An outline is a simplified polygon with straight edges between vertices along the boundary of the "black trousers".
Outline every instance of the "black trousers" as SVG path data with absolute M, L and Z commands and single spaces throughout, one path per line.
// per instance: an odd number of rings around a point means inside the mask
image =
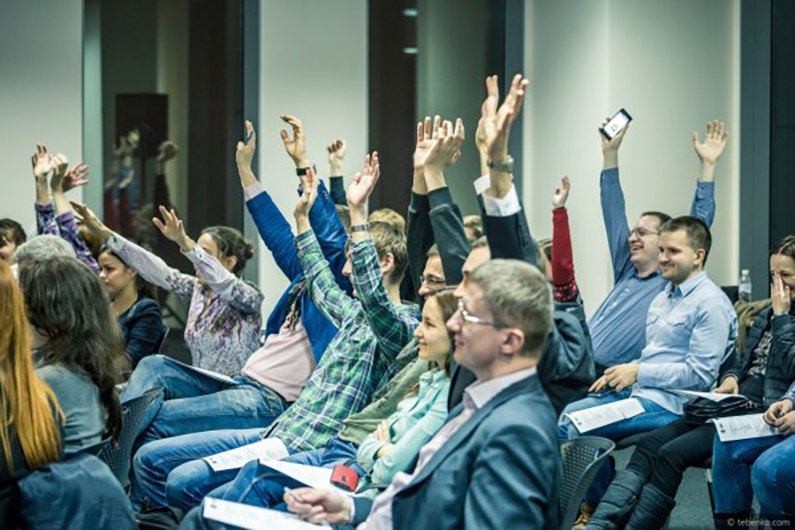
M 642 476 L 649 483 L 654 484 L 661 492 L 674 499 L 685 470 L 690 467 L 702 465 L 712 454 L 714 431 L 714 424 L 693 425 L 686 423 L 684 419 L 679 419 L 661 428 L 652 431 L 642 438 L 629 462 L 627 467 Z

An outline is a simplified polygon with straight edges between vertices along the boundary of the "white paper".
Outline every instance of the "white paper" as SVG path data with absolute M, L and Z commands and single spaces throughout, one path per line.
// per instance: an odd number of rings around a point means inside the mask
M 581 434 L 626 419 L 642 414 L 644 410 L 640 402 L 634 398 L 629 398 L 567 414 L 565 415 L 575 426 Z
M 694 397 L 701 397 L 712 401 L 719 402 L 725 399 L 733 397 L 733 398 L 744 397 L 738 394 L 727 394 L 712 392 L 704 392 L 681 390 L 677 390 L 674 392 L 681 394 Z
M 203 515 L 205 519 L 211 520 L 253 530 L 304 530 L 321 528 L 320 524 L 316 525 L 299 520 L 296 516 L 283 512 L 207 497 L 204 502 Z
M 211 467 L 215 471 L 220 471 L 240 468 L 252 460 L 259 460 L 264 461 L 279 460 L 289 455 L 289 454 L 283 442 L 276 438 L 269 438 L 234 449 L 203 458 Z
M 758 414 L 720 418 L 713 419 L 708 421 L 715 424 L 716 430 L 721 441 L 724 442 L 758 438 L 777 435 L 780 433 L 773 427 L 764 422 L 763 414 Z
M 260 460 L 262 464 L 299 482 L 308 487 L 326 489 L 333 489 L 340 493 L 351 495 L 352 493 L 337 487 L 331 483 L 331 477 L 334 470 L 330 468 L 318 467 L 289 462 L 273 461 L 266 461 Z
M 210 377 L 217 380 L 228 383 L 235 383 L 234 379 L 228 376 L 208 370 L 189 365 L 173 359 L 170 360 L 188 369 L 201 373 Z

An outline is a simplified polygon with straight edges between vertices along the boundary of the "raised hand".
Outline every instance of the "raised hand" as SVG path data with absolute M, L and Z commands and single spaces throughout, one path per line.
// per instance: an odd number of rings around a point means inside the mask
M 784 315 L 789 313 L 791 305 L 791 290 L 789 286 L 783 282 L 783 280 L 780 274 L 774 274 L 771 286 L 771 299 L 774 315 Z
M 301 182 L 302 192 L 294 210 L 294 215 L 297 220 L 301 219 L 306 220 L 313 205 L 318 195 L 319 180 L 313 168 L 309 166 L 306 175 L 301 176 Z
M 89 172 L 87 164 L 83 162 L 81 162 L 67 171 L 63 179 L 62 186 L 63 192 L 65 193 L 73 189 L 84 186 L 88 183 L 88 178 Z
M 47 176 L 54 168 L 54 164 L 51 156 L 45 144 L 36 144 L 36 152 L 31 158 L 33 175 L 38 180 L 46 180 Z
M 159 209 L 165 223 L 156 217 L 152 219 L 153 223 L 166 238 L 178 244 L 183 252 L 188 252 L 192 250 L 195 244 L 186 234 L 183 223 L 178 217 L 173 209 L 170 211 L 161 205 Z
M 513 79 L 509 92 L 502 104 L 498 107 L 499 99 L 498 80 L 497 76 L 489 76 L 486 81 L 488 95 L 482 106 L 482 118 L 488 154 L 492 161 L 504 161 L 507 156 L 508 142 L 511 125 L 519 115 L 529 81 L 518 73 Z
M 353 210 L 362 211 L 365 209 L 367 201 L 375 186 L 380 175 L 380 168 L 377 151 L 371 155 L 365 155 L 363 173 L 356 173 L 347 191 L 346 196 L 349 208 L 353 215 Z
M 301 120 L 291 115 L 280 115 L 282 120 L 291 126 L 293 133 L 293 138 L 291 138 L 286 130 L 280 130 L 280 134 L 286 150 L 288 154 L 293 160 L 297 168 L 305 168 L 310 166 L 311 162 L 307 156 L 304 130 Z
M 51 191 L 54 193 L 59 192 L 63 192 L 63 183 L 68 167 L 68 160 L 66 156 L 60 153 L 52 157 L 54 168 L 50 182 Z
M 610 153 L 618 154 L 617 153 L 626 133 L 630 126 L 629 124 L 620 130 L 612 139 L 608 140 L 601 131 L 609 122 L 611 118 L 605 118 L 601 125 L 597 130 L 601 141 L 601 146 L 603 154 Z
M 171 160 L 176 157 L 179 152 L 179 146 L 172 141 L 163 141 L 158 148 L 158 153 L 156 159 L 158 163 L 163 164 Z
M 700 160 L 705 164 L 715 165 L 725 149 L 727 142 L 728 133 L 724 122 L 717 120 L 707 122 L 705 139 L 702 144 L 699 133 L 694 131 L 692 136 L 694 148 Z
M 438 128 L 433 135 L 431 148 L 425 152 L 422 165 L 427 173 L 432 171 L 441 172 L 448 166 L 455 164 L 460 159 L 461 153 L 460 148 L 465 138 L 465 129 L 462 121 L 459 117 L 456 121 L 455 130 L 450 121 L 444 121 L 443 126 Z
M 84 224 L 88 229 L 99 237 L 102 243 L 105 243 L 113 234 L 113 232 L 99 220 L 92 210 L 84 204 L 74 201 L 70 201 L 72 207 L 79 216 L 81 217 Z
M 298 488 L 285 493 L 284 499 L 289 510 L 294 513 L 301 519 L 310 523 L 347 524 L 351 522 L 351 516 L 348 498 L 343 495 L 328 489 L 304 488 Z
M 256 132 L 251 121 L 247 120 L 246 119 L 245 124 L 247 142 L 240 141 L 237 143 L 236 150 L 236 163 L 239 171 L 251 171 L 251 166 L 256 150 Z
M 433 126 L 431 126 L 431 118 L 426 116 L 423 122 L 419 122 L 417 125 L 416 144 L 413 156 L 413 163 L 415 171 L 424 169 L 424 163 L 430 151 L 435 144 L 436 136 L 441 127 L 441 120 L 440 116 L 436 115 L 433 120 Z
M 344 139 L 337 139 L 326 146 L 328 154 L 328 159 L 330 170 L 330 176 L 339 176 L 343 175 L 343 163 L 346 153 L 347 145 Z
M 552 203 L 554 209 L 565 208 L 566 203 L 569 195 L 570 189 L 570 182 L 568 176 L 564 176 L 561 180 L 560 186 L 556 189 L 554 194 Z

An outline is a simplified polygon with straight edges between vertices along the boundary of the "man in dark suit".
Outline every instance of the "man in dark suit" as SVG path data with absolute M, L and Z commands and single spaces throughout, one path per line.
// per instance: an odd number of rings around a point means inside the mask
M 539 381 L 536 368 L 552 323 L 552 295 L 550 285 L 536 268 L 517 260 L 492 260 L 475 270 L 467 282 L 458 310 L 447 324 L 455 336 L 455 360 L 476 374 L 476 382 L 465 391 L 462 403 L 452 411 L 447 423 L 422 450 L 411 473 L 398 473 L 388 488 L 373 501 L 362 497 L 349 498 L 327 490 L 301 489 L 286 494 L 285 499 L 290 509 L 308 521 L 338 524 L 363 524 L 366 529 L 465 528 L 557 528 L 560 461 L 556 429 L 556 415 Z

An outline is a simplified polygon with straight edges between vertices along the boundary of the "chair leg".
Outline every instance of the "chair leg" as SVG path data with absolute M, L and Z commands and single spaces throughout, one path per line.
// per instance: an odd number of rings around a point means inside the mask
M 715 514 L 715 503 L 714 496 L 713 483 L 711 469 L 705 469 L 705 474 L 708 490 L 712 513 Z

